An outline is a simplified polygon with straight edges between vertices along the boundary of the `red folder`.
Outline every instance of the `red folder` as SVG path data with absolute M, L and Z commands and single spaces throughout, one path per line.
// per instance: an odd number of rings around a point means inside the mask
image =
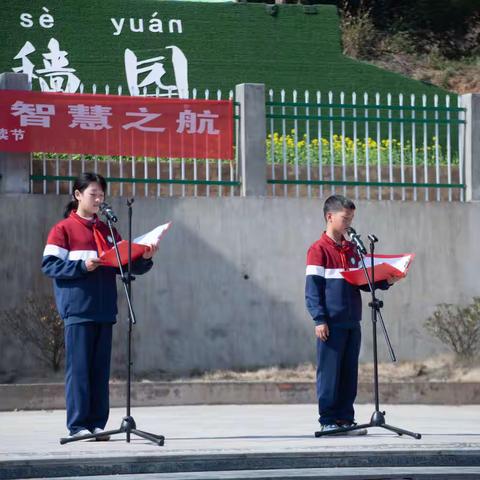
M 170 227 L 172 222 L 168 222 L 155 228 L 151 231 L 134 239 L 131 250 L 132 254 L 132 261 L 134 261 L 141 257 L 151 244 L 157 246 L 161 238 Z M 112 248 L 99 257 L 101 258 L 103 267 L 104 266 L 118 267 L 118 263 L 115 250 L 116 249 Z M 128 262 L 128 241 L 123 240 L 118 243 L 120 259 L 122 265 L 126 265 Z
M 116 249 L 112 248 L 99 257 L 102 261 L 101 265 L 104 266 L 118 267 L 118 263 L 115 250 Z M 122 266 L 128 264 L 128 241 L 123 240 L 118 243 L 119 252 Z M 132 243 L 132 251 L 131 255 L 132 257 L 132 261 L 134 261 L 141 257 L 148 248 L 147 246 L 142 244 Z
M 374 282 L 386 280 L 392 277 L 399 278 L 405 278 L 415 254 L 409 253 L 411 254 L 389 255 L 374 255 L 375 269 L 375 275 Z M 362 268 L 339 272 L 351 284 L 359 286 L 367 284 L 367 281 L 363 269 Z M 367 271 L 371 278 L 370 256 L 369 255 L 365 257 L 365 262 L 367 267 Z

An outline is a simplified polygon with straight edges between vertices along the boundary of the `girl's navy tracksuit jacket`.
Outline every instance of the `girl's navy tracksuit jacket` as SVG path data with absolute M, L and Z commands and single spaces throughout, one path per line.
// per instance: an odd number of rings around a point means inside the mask
M 95 216 L 92 220 L 87 220 L 72 212 L 69 217 L 56 224 L 50 231 L 43 255 L 42 272 L 53 279 L 55 297 L 58 310 L 65 324 L 65 352 L 67 427 L 72 435 L 83 428 L 92 431 L 96 428 L 104 429 L 109 413 L 109 387 L 112 326 L 116 321 L 117 309 L 116 268 L 102 266 L 89 273 L 86 268 L 85 260 L 98 257 L 99 249 L 94 237 L 94 228 L 103 238 L 105 247 L 111 248 L 113 244 L 109 228 Z M 152 261 L 141 258 L 132 264 L 132 273 L 139 274 L 147 272 L 153 265 Z M 121 240 L 120 235 L 115 231 L 117 241 Z

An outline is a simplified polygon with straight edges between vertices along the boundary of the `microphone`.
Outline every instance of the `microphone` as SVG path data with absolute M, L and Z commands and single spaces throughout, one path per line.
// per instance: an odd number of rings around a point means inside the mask
M 373 234 L 369 234 L 368 236 L 368 240 L 369 239 L 371 243 L 375 243 L 378 242 L 378 237 L 377 237 Z
M 349 235 L 351 240 L 355 245 L 357 249 L 361 254 L 365 255 L 367 254 L 367 250 L 364 245 L 362 240 L 360 239 L 360 235 L 351 227 L 350 227 L 346 230 Z
M 100 211 L 107 219 L 113 223 L 115 223 L 119 220 L 113 211 L 111 206 L 105 202 L 102 202 L 100 206 Z

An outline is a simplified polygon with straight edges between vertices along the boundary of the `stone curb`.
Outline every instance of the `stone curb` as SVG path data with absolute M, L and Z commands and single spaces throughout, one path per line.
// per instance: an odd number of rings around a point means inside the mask
M 132 406 L 151 406 L 217 404 L 300 404 L 316 402 L 315 384 L 305 382 L 240 382 L 224 381 L 222 382 L 135 382 L 132 386 Z M 380 385 L 380 403 L 393 404 L 410 404 L 455 405 L 480 404 L 480 383 L 386 383 Z M 65 409 L 64 392 L 64 385 L 59 383 L 50 383 L 46 384 L 0 384 L 0 411 L 19 410 Z M 120 407 L 125 405 L 125 383 L 114 382 L 110 386 L 110 403 L 112 407 Z M 373 385 L 368 383 L 361 383 L 358 390 L 357 403 L 373 403 Z
M 339 453 L 325 452 L 304 453 L 300 452 L 282 453 L 201 454 L 197 455 L 170 455 L 110 457 L 89 457 L 62 459 L 51 458 L 43 460 L 15 461 L 0 461 L 0 480 L 19 478 L 49 478 L 56 477 L 139 474 L 146 473 L 162 473 L 208 471 L 216 471 L 311 468 L 358 467 L 418 467 L 431 465 L 449 467 L 480 466 L 480 452 L 476 450 L 469 451 L 455 450 L 450 451 L 434 450 L 426 452 L 405 451 L 399 452 L 373 450 L 362 452 L 343 452 Z

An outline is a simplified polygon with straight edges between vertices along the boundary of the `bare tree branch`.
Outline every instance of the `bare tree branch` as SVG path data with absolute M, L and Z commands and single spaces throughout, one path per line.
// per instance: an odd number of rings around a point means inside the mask
M 63 322 L 58 313 L 52 296 L 35 296 L 31 293 L 26 297 L 22 306 L 0 312 L 0 320 L 4 325 L 6 333 L 16 338 L 24 348 L 28 350 L 33 356 L 56 372 L 61 368 L 64 356 L 64 330 Z

